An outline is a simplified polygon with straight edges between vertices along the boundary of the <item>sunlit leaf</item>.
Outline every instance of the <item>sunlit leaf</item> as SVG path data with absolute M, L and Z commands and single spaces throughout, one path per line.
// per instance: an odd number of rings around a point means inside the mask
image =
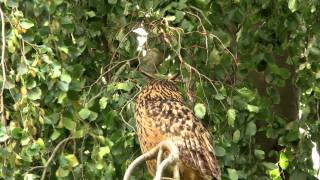
M 98 153 L 100 159 L 102 159 L 106 154 L 110 153 L 110 148 L 107 146 L 103 146 L 105 147 L 100 147 Z
M 281 152 L 280 155 L 279 161 L 279 165 L 282 169 L 286 169 L 288 167 L 289 163 L 289 161 L 285 153 Z
M 70 168 L 71 167 L 77 167 L 75 166 L 79 165 L 79 163 L 77 157 L 73 154 L 67 154 L 69 155 L 65 155 L 65 158 L 68 160 Z
M 34 26 L 34 23 L 31 21 L 27 19 L 22 19 L 20 22 L 20 26 L 25 29 L 29 29 Z
M 84 108 L 79 111 L 79 115 L 81 119 L 86 119 L 90 116 L 91 112 L 89 109 L 85 108 Z
M 229 109 L 227 112 L 228 124 L 232 127 L 234 127 L 234 122 L 236 118 L 236 113 L 235 109 Z
M 134 86 L 134 84 L 130 82 L 124 82 L 122 83 L 118 83 L 117 85 L 117 89 L 128 91 L 130 91 Z
M 106 97 L 102 97 L 99 101 L 100 109 L 105 109 L 106 107 L 108 102 L 108 98 Z
M 283 178 L 280 178 L 281 173 L 280 172 L 278 168 L 271 170 L 269 172 L 270 177 L 274 180 L 280 180 Z
M 72 119 L 68 118 L 63 118 L 63 126 L 67 129 L 71 131 L 74 131 L 76 127 L 76 124 Z
M 98 116 L 98 113 L 91 111 L 90 113 L 89 120 L 92 121 L 96 120 Z
M 256 125 L 255 123 L 251 121 L 251 122 L 248 123 L 246 130 L 246 135 L 251 136 L 255 135 L 257 130 Z
M 28 94 L 27 97 L 31 100 L 36 100 L 40 99 L 42 94 L 42 90 L 38 87 L 34 88 L 29 91 L 28 90 Z
M 234 169 L 227 168 L 229 169 L 227 169 L 229 177 L 231 180 L 238 180 L 238 175 L 236 170 Z
M 288 8 L 292 11 L 290 12 L 295 12 L 297 9 L 297 1 L 295 0 L 288 0 Z
M 240 94 L 248 100 L 248 102 L 249 102 L 255 99 L 255 95 L 254 92 L 253 92 L 249 89 L 245 87 L 244 87 L 240 89 L 238 89 L 238 93 Z
M 259 107 L 257 106 L 252 105 L 248 104 L 247 103 L 247 107 L 246 107 L 249 112 L 254 112 L 255 113 L 259 112 Z
M 0 124 L 0 143 L 7 141 L 10 137 L 9 136 L 7 133 L 6 127 L 2 126 L 2 124 Z
M 55 140 L 59 138 L 61 134 L 60 131 L 54 130 L 54 131 L 51 135 L 50 139 L 54 141 Z
M 67 73 L 65 72 L 63 73 L 62 73 L 60 77 L 61 81 L 63 81 L 67 83 L 70 83 L 72 79 L 71 80 L 71 76 Z
M 38 138 L 36 141 L 36 143 L 41 149 L 45 148 L 45 144 L 42 138 Z
M 201 119 L 205 116 L 206 112 L 206 106 L 205 108 L 204 104 L 198 103 L 194 106 L 194 109 L 196 117 L 199 117 L 197 118 Z
M 59 167 L 56 172 L 55 175 L 58 177 L 67 177 L 69 175 L 70 171 L 68 169 L 64 169 L 60 167 Z

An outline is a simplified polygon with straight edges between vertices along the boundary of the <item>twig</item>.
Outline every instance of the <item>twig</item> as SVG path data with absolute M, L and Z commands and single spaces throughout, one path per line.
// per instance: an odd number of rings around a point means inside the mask
M 83 138 L 80 150 L 80 156 L 81 166 L 82 164 L 81 169 L 81 179 L 84 180 L 85 179 L 84 176 L 84 163 L 83 156 L 84 146 L 85 140 L 87 137 L 88 136 L 84 136 L 84 138 Z
M 177 146 L 170 140 L 166 140 L 161 142 L 158 145 L 149 151 L 143 154 L 134 160 L 129 166 L 125 173 L 123 180 L 129 180 L 130 177 L 133 171 L 137 166 L 143 162 L 151 159 L 155 157 L 161 148 L 163 148 L 167 149 L 170 153 L 168 157 L 163 161 L 161 162 L 159 167 L 157 169 L 156 175 L 154 179 L 155 180 L 161 180 L 164 168 L 171 164 L 177 163 L 179 159 L 179 151 Z
M 140 89 L 128 102 L 124 105 L 122 107 L 119 113 L 122 120 L 126 125 L 132 129 L 133 129 L 134 132 L 136 132 L 135 128 L 128 123 L 124 118 L 122 113 L 123 113 L 124 108 L 136 98 L 139 94 L 141 90 L 141 87 Z
M 24 175 L 28 174 L 28 173 L 37 169 L 41 169 L 46 167 L 44 166 L 36 166 L 29 169 L 29 170 L 24 173 Z
M 133 58 L 126 60 L 117 62 L 116 64 L 115 62 L 115 65 L 103 72 L 92 84 L 88 86 L 89 90 L 88 90 L 87 94 L 90 94 L 90 92 L 93 86 L 99 82 L 102 77 L 103 77 L 112 70 L 114 69 L 119 65 L 123 63 L 127 63 L 129 62 L 137 59 L 137 57 L 133 57 Z
M 205 14 L 204 14 L 202 10 L 196 7 L 191 5 L 190 8 L 196 10 L 194 11 L 198 11 L 206 22 L 211 26 L 212 26 L 212 24 Z
M 1 59 L 1 63 L 2 71 L 3 81 L 1 89 L 0 100 L 1 105 L 0 109 L 1 113 L 1 121 L 4 126 L 6 125 L 6 121 L 4 111 L 4 103 L 3 96 L 6 80 L 5 62 L 5 50 L 6 46 L 5 37 L 5 21 L 3 12 L 0 6 L 1 23 L 2 25 L 2 35 L 1 33 L 2 40 L 2 44 Z
M 219 93 L 213 82 L 210 78 L 203 74 L 198 71 L 198 69 L 197 69 L 183 60 L 183 59 L 180 52 L 180 46 L 179 46 L 178 50 L 174 49 L 173 50 L 176 54 L 177 55 L 180 62 L 184 65 L 188 67 L 192 70 L 194 71 L 198 74 L 199 78 L 203 77 L 209 82 L 216 92 L 217 94 Z M 180 34 L 177 30 L 176 32 L 178 33 L 178 41 L 180 45 L 181 40 Z M 225 109 L 226 109 L 225 105 L 220 101 L 219 101 L 223 107 Z M 174 27 L 173 29 L 175 30 Z
M 208 35 L 207 31 L 204 26 L 200 17 L 197 15 L 190 12 L 186 12 L 186 13 L 196 17 L 198 20 L 202 29 L 205 39 L 205 43 L 206 57 L 206 65 L 208 65 L 209 55 L 208 40 Z
M 49 166 L 51 162 L 55 156 L 57 152 L 60 148 L 63 145 L 68 141 L 74 139 L 74 137 L 70 137 L 66 138 L 63 140 L 56 146 L 47 162 L 44 167 L 44 169 L 42 175 L 41 180 L 45 180 L 46 173 Z

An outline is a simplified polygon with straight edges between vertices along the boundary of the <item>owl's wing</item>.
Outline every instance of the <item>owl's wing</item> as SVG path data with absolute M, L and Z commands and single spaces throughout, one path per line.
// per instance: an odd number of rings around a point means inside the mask
M 151 126 L 158 128 L 169 138 L 180 138 L 181 140 L 177 145 L 179 149 L 180 155 L 180 160 L 187 166 L 193 169 L 199 170 L 203 176 L 211 176 L 220 179 L 220 170 L 214 152 L 213 146 L 211 145 L 212 139 L 208 131 L 202 124 L 195 116 L 192 110 L 179 101 L 162 100 L 160 101 L 149 102 L 145 107 L 146 113 L 148 117 L 153 119 L 154 124 Z

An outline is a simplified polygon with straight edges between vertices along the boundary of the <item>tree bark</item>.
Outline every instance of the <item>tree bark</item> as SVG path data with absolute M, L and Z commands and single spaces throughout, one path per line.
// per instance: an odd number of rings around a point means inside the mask
M 285 52 L 281 55 L 275 55 L 274 58 L 276 63 L 280 68 L 284 68 L 288 69 L 290 73 L 290 77 L 286 81 L 284 87 L 277 87 L 277 91 L 280 97 L 280 102 L 277 104 L 271 104 L 269 109 L 273 112 L 275 116 L 278 116 L 284 119 L 288 122 L 293 121 L 298 119 L 298 102 L 299 98 L 298 93 L 298 89 L 295 84 L 296 74 L 294 65 L 287 64 L 288 54 L 289 53 Z M 267 96 L 266 89 L 268 85 L 265 80 L 265 72 L 263 71 L 261 72 L 253 71 L 248 74 L 248 78 L 257 89 L 260 96 Z M 265 152 L 268 153 L 273 150 L 279 150 L 282 148 L 278 144 L 278 139 L 267 138 L 265 132 L 258 132 L 256 136 L 256 143 L 260 145 Z M 267 157 L 267 161 L 276 162 L 278 161 L 278 157 Z M 258 128 L 265 126 L 267 122 L 258 121 L 257 124 Z

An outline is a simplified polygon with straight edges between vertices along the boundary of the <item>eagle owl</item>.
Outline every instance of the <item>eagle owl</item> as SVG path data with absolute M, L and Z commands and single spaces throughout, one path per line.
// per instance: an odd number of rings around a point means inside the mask
M 186 180 L 195 180 L 220 179 L 220 171 L 217 160 L 215 156 L 213 146 L 211 145 L 212 141 L 210 134 L 194 114 L 192 110 L 187 107 L 184 102 L 181 94 L 173 82 L 168 80 L 153 80 L 146 86 L 142 90 L 138 96 L 136 107 L 135 116 L 137 124 L 138 136 L 140 143 L 142 154 L 150 150 L 164 140 L 172 140 L 177 146 L 179 150 L 179 167 L 181 179 Z M 151 174 L 155 174 L 156 168 L 156 159 L 147 161 L 147 166 Z

